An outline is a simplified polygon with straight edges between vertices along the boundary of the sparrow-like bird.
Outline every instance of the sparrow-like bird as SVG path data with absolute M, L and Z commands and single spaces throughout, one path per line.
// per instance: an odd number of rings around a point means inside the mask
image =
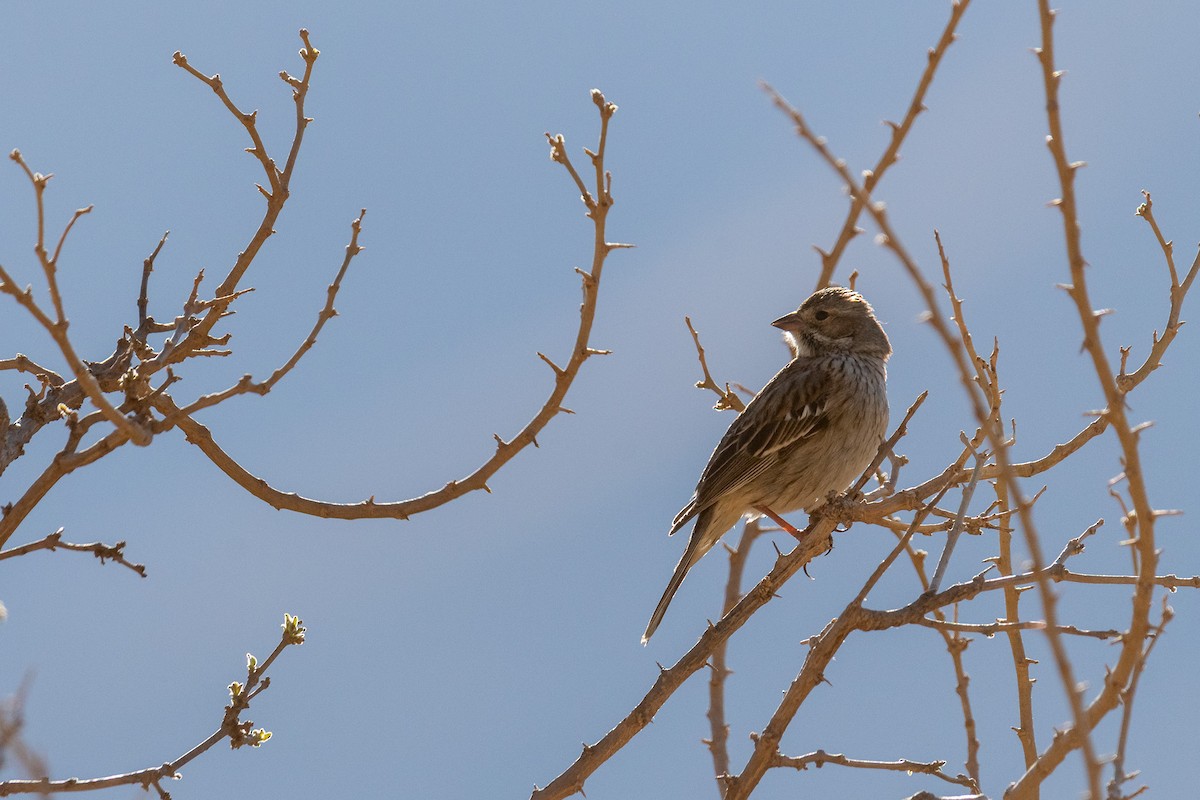
M 778 515 L 819 506 L 831 492 L 842 491 L 870 464 L 884 438 L 887 425 L 886 362 L 891 353 L 890 342 L 868 302 L 856 291 L 832 286 L 815 292 L 795 311 L 771 323 L 783 331 L 795 357 L 766 384 L 731 425 L 714 450 L 691 499 L 673 520 L 672 535 L 694 517 L 696 521 L 690 540 L 642 637 L 643 645 L 652 636 L 689 569 L 744 515 Z

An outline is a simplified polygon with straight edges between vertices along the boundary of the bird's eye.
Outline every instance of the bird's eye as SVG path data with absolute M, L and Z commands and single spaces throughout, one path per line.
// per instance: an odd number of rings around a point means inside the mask
M 823 321 L 829 317 L 829 313 L 823 310 L 819 310 L 814 314 L 815 318 L 819 321 Z

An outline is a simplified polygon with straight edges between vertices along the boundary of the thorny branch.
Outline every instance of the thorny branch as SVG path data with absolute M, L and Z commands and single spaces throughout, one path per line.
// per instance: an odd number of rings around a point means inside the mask
M 594 356 L 609 353 L 589 346 L 603 267 L 610 251 L 631 246 L 606 239 L 606 216 L 614 201 L 611 192 L 611 173 L 605 168 L 605 154 L 609 122 L 618 107 L 606 101 L 600 90 L 593 90 L 592 99 L 599 109 L 601 126 L 600 142 L 595 152 L 584 149 L 596 171 L 594 188 L 588 189 L 567 154 L 564 137 L 547 135 L 553 160 L 564 165 L 577 185 L 595 230 L 591 271 L 576 270 L 582 279 L 583 299 L 580 309 L 580 322 L 572 352 L 565 366 L 560 367 L 544 354 L 538 354 L 554 372 L 554 385 L 549 396 L 535 416 L 512 439 L 506 440 L 496 435 L 496 451 L 485 463 L 465 478 L 447 483 L 440 489 L 409 500 L 379 503 L 372 497 L 357 503 L 342 504 L 308 498 L 276 489 L 244 468 L 216 443 L 210 431 L 164 395 L 152 403 L 158 411 L 184 431 L 188 439 L 233 480 L 253 495 L 275 507 L 328 518 L 352 519 L 369 518 L 407 518 L 414 514 L 440 506 L 472 491 L 490 491 L 486 481 L 529 444 L 537 445 L 537 436 L 558 413 L 573 413 L 563 405 L 567 392 L 585 361 Z M 253 390 L 250 381 L 223 392 L 227 396 Z
M 771 571 L 716 623 L 707 628 L 696 644 L 671 667 L 662 667 L 655 683 L 638 704 L 623 719 L 595 744 L 586 745 L 576 761 L 545 787 L 534 789 L 530 800 L 551 800 L 567 797 L 581 791 L 588 776 L 619 751 L 653 720 L 654 715 L 688 678 L 708 664 L 715 649 L 729 639 L 749 618 L 774 597 L 782 586 L 813 559 L 830 549 L 831 535 L 839 520 L 833 515 L 814 515 L 797 544 L 790 552 L 778 556 Z M 907 425 L 927 395 L 922 394 L 910 408 L 893 434 L 881 447 L 879 453 L 849 494 L 853 496 L 866 484 L 886 455 L 907 432 Z
M 1086 734 L 1095 723 L 1084 724 L 1081 701 L 1061 639 L 1064 634 L 1120 639 L 1123 653 L 1130 651 L 1129 631 L 1087 631 L 1057 621 L 1052 583 L 1071 580 L 1135 584 L 1139 587 L 1190 585 L 1190 579 L 1156 575 L 1143 557 L 1135 560 L 1135 575 L 1086 578 L 1065 568 L 1065 559 L 1082 551 L 1082 542 L 1097 526 L 1068 543 L 1058 558 L 1048 565 L 1040 553 L 1040 542 L 1030 511 L 1033 500 L 1025 498 L 1016 480 L 1042 473 L 1058 464 L 1120 420 L 1126 431 L 1137 432 L 1112 414 L 1114 403 L 1109 391 L 1109 408 L 1073 437 L 1038 460 L 1013 464 L 1008 451 L 1014 440 L 1006 437 L 1000 414 L 1000 388 L 996 377 L 997 347 L 987 360 L 978 356 L 961 315 L 961 300 L 954 294 L 940 237 L 938 242 L 959 332 L 955 335 L 940 314 L 932 290 L 892 230 L 882 205 L 876 204 L 869 196 L 874 183 L 859 187 L 843 163 L 831 156 L 823 141 L 811 133 L 797 112 L 775 94 L 776 103 L 793 117 L 802 136 L 842 175 L 856 205 L 869 211 L 883 233 L 882 240 L 897 255 L 926 299 L 931 322 L 955 360 L 960 379 L 971 400 L 980 429 L 968 444 L 968 451 L 987 441 L 996 462 L 967 471 L 962 459 L 915 489 L 889 495 L 864 506 L 834 509 L 844 519 L 888 519 L 895 510 L 921 509 L 900 544 L 902 550 L 927 513 L 944 514 L 928 498 L 971 480 L 995 481 L 998 501 L 991 507 L 1002 531 L 1010 531 L 1009 520 L 1014 513 L 1019 518 L 1033 562 L 1032 568 L 1022 573 L 1013 573 L 1010 545 L 1006 543 L 1001 557 L 1002 575 L 990 580 L 982 576 L 925 597 L 935 603 L 929 613 L 969 598 L 963 587 L 1004 591 L 1009 602 L 1010 617 L 992 624 L 975 625 L 914 616 L 901 623 L 896 614 L 909 615 L 920 601 L 896 612 L 874 612 L 861 607 L 867 592 L 900 550 L 893 552 L 842 615 L 813 641 L 808 661 L 766 731 L 758 736 L 754 755 L 741 774 L 724 780 L 725 798 L 746 797 L 753 791 L 761 774 L 777 756 L 777 740 L 807 692 L 821 680 L 824 659 L 819 652 L 823 644 L 830 659 L 851 630 L 875 630 L 895 624 L 924 624 L 938 628 L 945 635 L 967 631 L 988 634 L 1004 631 L 1009 637 L 1014 657 L 1024 662 L 1017 676 L 1028 679 L 1028 663 L 1019 631 L 1035 628 L 1046 632 L 1067 694 L 1075 708 L 1076 728 L 1056 736 L 1049 752 L 1059 747 L 1084 748 L 1091 781 L 1096 761 Z M 687 657 L 664 671 L 655 687 L 635 711 L 596 745 L 587 746 L 579 760 L 545 790 L 535 790 L 534 797 L 558 797 L 562 791 L 581 790 L 587 775 L 635 732 L 640 720 L 664 702 L 672 687 L 663 685 L 665 677 L 675 677 Z M 1046 620 L 1034 622 L 1021 621 L 1015 604 L 1021 589 L 1038 588 Z M 1025 680 L 1020 688 L 1022 729 L 1018 731 L 1028 757 L 1036 752 L 1032 731 L 1032 714 L 1025 714 L 1031 680 Z M 1193 275 L 1181 282 L 1169 259 L 1169 248 L 1164 247 L 1171 268 L 1172 310 L 1167 330 L 1178 330 L 1178 307 Z M 689 323 L 705 377 L 697 385 L 715 392 L 722 400 L 730 393 L 711 377 L 697 333 Z M 1152 366 L 1111 379 L 1113 387 L 1133 388 L 1153 370 Z M 1137 497 L 1125 523 L 1132 531 L 1136 523 L 1164 513 L 1138 507 Z M 729 614 L 700 639 L 699 648 L 713 631 L 719 631 L 732 618 Z M 1152 352 L 1156 363 L 1163 353 L 1156 335 Z M 973 790 L 978 791 L 977 770 L 972 770 Z M 1078 226 L 1073 213 L 1063 212 L 1072 219 L 1077 238 Z M 1057 102 L 1048 103 L 1052 116 L 1057 113 Z M 809 537 L 820 534 L 820 528 L 810 528 Z M 965 504 L 957 517 L 965 523 Z M 1125 439 L 1125 431 L 1117 430 L 1118 439 Z M 1139 552 L 1145 543 L 1136 541 Z M 713 681 L 721 678 L 714 669 Z M 1076 285 L 1081 282 L 1072 269 Z M 893 509 L 883 515 L 884 506 Z
M 905 772 L 909 774 L 923 774 L 933 776 L 950 783 L 974 790 L 979 789 L 972 780 L 961 775 L 957 776 L 949 775 L 942 770 L 946 762 L 942 761 L 922 762 L 905 759 L 890 761 L 880 761 L 849 758 L 842 754 L 830 754 L 821 749 L 802 756 L 786 756 L 778 752 L 772 760 L 771 766 L 777 768 L 791 768 L 800 771 L 806 770 L 810 765 L 820 768 L 827 764 L 831 764 L 853 768 Z
M 617 108 L 598 91 L 591 92 L 600 117 L 600 138 L 596 151 L 584 150 L 595 171 L 594 187 L 588 188 L 568 156 L 562 136 L 549 137 L 552 159 L 564 165 L 580 190 L 595 231 L 591 270 L 579 270 L 583 293 L 579 325 L 570 357 L 562 368 L 540 353 L 554 371 L 554 384 L 546 401 L 530 421 L 508 441 L 497 436 L 496 452 L 473 473 L 427 494 L 406 501 L 378 502 L 373 497 L 359 503 L 342 504 L 306 498 L 274 488 L 247 470 L 217 444 L 210 430 L 192 416 L 239 394 L 265 394 L 293 369 L 315 343 L 325 323 L 335 315 L 334 300 L 352 259 L 363 249 L 358 243 L 362 214 L 354 221 L 346 254 L 312 329 L 289 360 L 262 382 L 247 376 L 226 389 L 180 404 L 167 389 L 177 379 L 170 368 L 196 356 L 228 355 L 227 336 L 212 336 L 212 327 L 229 312 L 229 305 L 246 290 L 237 286 L 273 229 L 287 197 L 302 137 L 310 119 L 303 112 L 317 52 L 305 31 L 301 30 L 303 77 L 280 76 L 292 89 L 297 115 L 295 130 L 285 166 L 281 170 L 270 156 L 257 127 L 257 112 L 244 113 L 230 97 L 219 75 L 206 76 L 178 52 L 173 62 L 209 87 L 246 131 L 253 145 L 248 150 L 266 174 L 266 187 L 259 187 L 267 202 L 259 227 L 208 301 L 199 297 L 203 273 L 197 276 L 191 295 L 172 323 L 158 323 L 149 313 L 148 280 L 166 240 L 166 234 L 143 264 L 136 329 L 126 328 L 126 336 L 108 360 L 94 363 L 67 382 L 22 355 L 0 363 L 0 367 L 34 373 L 44 384 L 19 424 L 7 425 L 0 455 L 0 470 L 23 452 L 24 445 L 45 425 L 66 416 L 71 432 L 65 447 L 0 521 L 0 547 L 7 541 L 28 513 L 62 477 L 125 444 L 177 428 L 236 483 L 272 506 L 325 517 L 350 518 L 403 518 L 436 507 L 474 490 L 490 491 L 486 481 L 526 446 L 537 445 L 537 436 L 558 413 L 573 413 L 562 403 L 584 361 L 607 352 L 590 346 L 602 269 L 610 251 L 630 246 L 606 240 L 606 216 L 613 203 L 610 174 L 605 165 L 608 125 Z M 83 434 L 99 420 L 90 416 L 80 422 L 74 414 L 87 396 L 118 428 L 93 445 L 79 451 Z M 29 291 L 21 292 L 1 266 L 2 287 L 65 341 L 65 320 L 59 328 L 39 307 Z M 41 193 L 46 178 L 29 172 L 38 194 L 39 243 L 43 234 Z M 124 391 L 126 401 L 107 412 L 103 392 Z M 158 351 L 146 339 L 157 332 L 170 334 Z M 151 377 L 166 369 L 168 378 L 152 388 Z M 50 284 L 58 308 L 57 283 Z M 87 390 L 89 380 L 98 385 L 95 392 Z
M 899 160 L 901 146 L 919 115 L 927 110 L 924 101 L 943 57 L 951 44 L 957 40 L 957 27 L 971 0 L 956 0 L 952 4 L 951 15 L 936 45 L 928 50 L 927 62 L 904 117 L 899 125 L 891 121 L 886 122 L 891 131 L 890 142 L 873 169 L 866 175 L 864 183 L 868 192 L 873 191 L 887 170 Z M 814 247 L 821 259 L 821 269 L 815 289 L 820 289 L 829 285 L 843 252 L 852 239 L 860 233 L 857 223 L 864 207 L 858 198 L 851 198 L 850 209 L 834 244 L 828 252 L 818 247 Z
M 727 641 L 715 646 L 708 665 L 710 669 L 709 688 L 709 707 L 710 737 L 706 742 L 711 754 L 719 791 L 723 791 L 720 780 L 729 772 L 728 736 L 729 730 L 725 710 L 725 691 L 726 679 L 733 673 L 726 664 Z M 728 548 L 729 572 L 725 590 L 722 612 L 722 617 L 728 614 L 742 598 L 741 585 L 742 578 L 751 547 L 763 532 L 759 518 L 746 521 L 736 547 Z
M 962 344 L 950 331 L 940 312 L 931 287 L 896 235 L 881 204 L 877 204 L 853 178 L 844 162 L 831 153 L 824 140 L 813 133 L 800 113 L 769 87 L 765 87 L 777 106 L 791 117 L 797 132 L 842 178 L 852 195 L 861 198 L 881 232 L 881 240 L 895 255 L 925 299 L 929 314 L 927 318 L 955 360 L 961 382 L 971 402 L 976 419 L 994 451 L 1001 478 L 1014 501 L 1035 573 L 1039 574 L 1038 588 L 1047 625 L 1044 630 L 1075 718 L 1073 747 L 1082 747 L 1088 767 L 1089 781 L 1098 787 L 1099 768 L 1088 734 L 1090 727 L 1085 725 L 1080 685 L 1074 680 L 1073 669 L 1058 631 L 1055 595 L 1050 581 L 1040 573 L 1043 560 L 1040 541 L 1031 512 L 1031 504 L 1024 499 L 1021 488 L 1009 466 L 1008 445 L 1001 430 L 989 415 L 980 390 L 973 383 L 972 369 L 968 365 Z
M 972 709 L 969 692 L 970 679 L 966 671 L 963 657 L 971 640 L 957 632 L 938 628 L 938 632 L 942 637 L 953 666 L 956 682 L 956 694 L 958 695 L 963 718 L 967 755 L 965 762 L 967 773 L 977 785 L 981 785 L 980 769 L 978 756 L 980 745 L 977 733 L 977 726 Z M 905 546 L 905 550 L 916 573 L 923 592 L 928 592 L 930 587 L 925 568 L 926 553 L 913 547 L 910 540 Z M 936 621 L 946 621 L 946 615 L 942 609 L 935 609 L 932 613 Z M 905 531 L 898 531 L 898 538 L 904 535 Z M 955 617 L 957 617 L 957 606 L 955 606 Z M 919 525 L 916 532 L 920 532 Z

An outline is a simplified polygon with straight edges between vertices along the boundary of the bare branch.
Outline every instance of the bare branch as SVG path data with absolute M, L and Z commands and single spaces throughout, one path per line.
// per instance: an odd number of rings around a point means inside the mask
M 44 367 L 31 360 L 28 356 L 18 353 L 13 359 L 0 359 L 0 371 L 7 370 L 14 370 L 37 376 L 45 376 L 51 386 L 62 386 L 65 380 L 54 371 Z
M 236 395 L 250 393 L 265 395 L 285 376 L 293 369 L 300 360 L 316 343 L 318 335 L 325 324 L 337 314 L 334 303 L 342 282 L 353 258 L 365 248 L 358 245 L 362 219 L 365 214 L 365 208 L 352 223 L 352 234 L 342 263 L 333 281 L 327 288 L 326 303 L 318 314 L 315 324 L 308 335 L 286 363 L 275 370 L 266 381 L 256 382 L 247 374 L 237 384 L 220 392 L 204 396 L 155 424 L 156 432 L 172 428 L 179 416 L 190 416 L 198 411 L 218 404 Z
M 946 761 L 921 762 L 905 759 L 890 761 L 879 761 L 847 758 L 844 754 L 830 754 L 821 749 L 802 756 L 787 756 L 777 753 L 770 766 L 780 768 L 791 768 L 801 771 L 807 770 L 810 765 L 819 768 L 829 764 L 861 769 L 896 771 L 934 776 L 952 784 L 962 786 L 976 792 L 980 789 L 975 781 L 965 775 L 952 776 L 942 771 Z
M 1014 621 L 1000 620 L 990 623 L 965 623 L 925 618 L 917 622 L 921 626 L 939 630 L 977 633 L 990 638 L 998 633 L 1013 630 L 1044 630 L 1047 626 L 1043 621 Z M 1059 633 L 1103 640 L 1118 639 L 1124 635 L 1119 630 L 1087 630 L 1069 625 L 1058 625 Z
M 929 590 L 933 592 L 937 591 L 948 567 L 951 555 L 959 537 L 964 530 L 966 514 L 977 484 L 979 472 L 985 460 L 985 455 L 976 452 L 964 435 L 962 439 L 972 451 L 975 458 L 975 467 L 972 472 L 972 478 L 963 491 L 958 512 L 947 535 L 946 543 L 930 583 Z
M 353 519 L 366 518 L 407 518 L 412 515 L 440 506 L 472 491 L 488 491 L 487 480 L 524 448 L 534 443 L 537 436 L 556 414 L 566 413 L 563 401 L 579 370 L 587 359 L 602 352 L 589 346 L 603 266 L 609 252 L 617 247 L 605 239 L 606 215 L 613 204 L 610 174 L 603 168 L 608 124 L 617 106 L 606 101 L 599 91 L 593 89 L 592 98 L 599 108 L 601 123 L 600 144 L 595 153 L 588 152 L 597 172 L 595 191 L 586 214 L 593 221 L 594 235 L 592 269 L 581 273 L 584 298 L 580 308 L 580 321 L 570 360 L 555 375 L 555 383 L 548 398 L 532 419 L 512 438 L 502 441 L 485 463 L 465 478 L 447 483 L 440 489 L 409 500 L 377 503 L 373 497 L 361 502 L 344 504 L 311 499 L 276 489 L 244 468 L 216 444 L 210 431 L 187 414 L 167 396 L 155 398 L 154 407 L 187 435 L 188 441 L 197 446 L 223 472 L 250 493 L 274 507 L 327 518 Z M 580 180 L 570 161 L 561 136 L 553 139 L 555 160 L 564 164 L 576 182 Z M 203 400 L 197 402 L 208 406 L 227 396 L 251 390 L 240 383 L 211 401 Z M 190 342 L 203 322 L 189 333 Z
M 1173 619 L 1174 613 L 1165 596 L 1162 600 L 1162 608 L 1160 621 L 1151 632 L 1150 636 L 1140 659 L 1135 667 L 1128 686 L 1123 695 L 1121 723 L 1117 749 L 1112 761 L 1113 767 L 1113 776 L 1108 785 L 1108 800 L 1124 800 L 1122 786 L 1136 776 L 1136 772 L 1130 775 L 1125 772 L 1126 749 L 1138 684 L 1150 654 L 1161 637 L 1167 624 Z M 1145 791 L 1145 786 L 1137 792 Z
M 77 219 L 90 211 L 91 207 L 77 211 L 62 233 L 53 257 L 48 255 L 45 244 L 44 203 L 44 192 L 50 176 L 33 172 L 17 149 L 10 152 L 10 158 L 22 168 L 34 189 L 37 212 L 37 239 L 35 248 L 50 294 L 55 316 L 52 320 L 33 298 L 31 288 L 19 290 L 16 283 L 4 267 L 0 265 L 0 290 L 12 296 L 50 335 L 57 345 L 87 397 L 108 419 L 132 441 L 141 446 L 150 442 L 150 433 L 119 413 L 106 398 L 97 381 L 77 353 L 67 334 L 69 323 L 66 316 L 58 286 L 56 260 L 67 235 Z
M 868 192 L 873 191 L 887 170 L 899 160 L 899 150 L 918 116 L 927 109 L 923 102 L 943 57 L 951 44 L 957 39 L 956 29 L 971 0 L 956 0 L 952 5 L 951 15 L 935 47 L 929 50 L 927 62 L 902 122 L 898 125 L 888 121 L 891 132 L 889 144 L 871 171 L 865 175 L 864 183 Z M 858 198 L 852 198 L 849 211 L 836 240 L 829 252 L 816 248 L 821 258 L 821 270 L 815 289 L 827 287 L 848 243 L 860 232 L 857 223 L 864 206 Z
M 729 757 L 727 744 L 729 729 L 725 713 L 725 680 L 733 673 L 727 666 L 727 642 L 722 642 L 714 648 L 710 661 L 709 696 L 709 710 L 707 715 L 710 723 L 710 737 L 707 744 L 711 754 L 719 791 L 723 794 L 722 780 L 729 772 Z M 742 598 L 741 583 L 751 546 L 763 532 L 758 517 L 745 522 L 737 546 L 729 549 L 729 576 L 727 580 L 721 617 L 726 616 Z
M 52 780 L 48 778 L 0 781 L 0 797 L 21 794 L 43 794 L 91 791 L 119 786 L 140 786 L 148 788 L 162 780 L 179 778 L 182 768 L 221 741 L 228 738 L 232 747 L 250 746 L 257 747 L 270 738 L 270 733 L 260 729 L 252 729 L 253 722 L 241 721 L 240 717 L 249 707 L 251 700 L 270 684 L 265 673 L 287 646 L 304 644 L 305 629 L 299 619 L 286 613 L 281 640 L 269 657 L 260 664 L 252 656 L 248 657 L 247 675 L 244 683 L 236 682 L 230 685 L 231 701 L 226 708 L 220 727 L 206 739 L 175 759 L 157 766 L 100 778 Z
M 139 322 L 137 330 L 143 343 L 150 320 L 148 313 L 148 290 L 150 274 L 153 270 L 155 261 L 164 246 L 169 235 L 169 231 L 166 231 L 152 252 L 144 261 L 139 296 L 137 303 Z
M 16 557 L 40 550 L 54 551 L 59 548 L 79 552 L 90 552 L 103 564 L 107 559 L 128 568 L 143 577 L 147 577 L 145 565 L 129 562 L 124 556 L 125 541 L 119 541 L 114 545 L 106 545 L 100 542 L 79 544 L 61 541 L 64 528 L 58 530 L 35 542 L 6 550 L 0 551 L 0 560 Z
M 744 410 L 745 404 L 730 388 L 728 383 L 723 391 L 710 373 L 706 360 L 706 353 L 700 342 L 699 335 L 693 325 L 690 317 L 685 316 L 685 322 L 694 342 L 703 375 L 703 379 L 695 384 L 696 388 L 712 390 L 720 398 L 714 407 L 718 411 L 731 409 L 739 413 Z
M 1135 213 L 1147 221 L 1164 255 L 1170 279 L 1168 316 L 1161 335 L 1155 334 L 1151 348 L 1142 364 L 1131 373 L 1126 373 L 1124 362 L 1116 380 L 1119 390 L 1127 393 L 1144 380 L 1150 373 L 1161 365 L 1164 356 L 1183 324 L 1180 318 L 1183 302 L 1200 269 L 1200 251 L 1196 256 L 1183 281 L 1179 280 L 1173 256 L 1173 244 L 1165 239 L 1153 215 L 1151 194 L 1143 190 L 1144 200 Z
M 1038 0 L 1042 45 L 1036 51 L 1042 71 L 1049 131 L 1047 142 L 1057 171 L 1062 194 L 1059 202 L 1072 284 L 1066 289 L 1076 307 L 1084 335 L 1084 343 L 1107 403 L 1105 413 L 1120 444 L 1123 467 L 1136 517 L 1137 534 L 1133 542 L 1138 554 L 1138 579 L 1132 600 L 1131 620 L 1115 667 L 1085 710 L 1080 693 L 1063 669 L 1056 637 L 1049 637 L 1064 678 L 1075 721 L 1073 729 L 1055 739 L 1008 792 L 1010 800 L 1024 800 L 1034 796 L 1040 784 L 1074 748 L 1083 752 L 1092 800 L 1101 798 L 1101 769 L 1090 741 L 1090 731 L 1119 703 L 1122 690 L 1132 678 L 1143 653 L 1143 642 L 1150 632 L 1149 617 L 1158 557 L 1154 533 L 1155 516 L 1146 491 L 1137 437 L 1126 417 L 1123 397 L 1099 334 L 1099 319 L 1094 313 L 1088 292 L 1074 184 L 1075 174 L 1080 165 L 1067 160 L 1057 94 L 1062 75 L 1055 65 L 1053 32 L 1054 14 L 1047 0 Z M 1052 607 L 1047 606 L 1046 622 L 1053 624 Z

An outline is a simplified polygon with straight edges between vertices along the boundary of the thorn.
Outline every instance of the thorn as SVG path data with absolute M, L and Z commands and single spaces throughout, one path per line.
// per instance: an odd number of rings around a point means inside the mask
M 541 359 L 555 372 L 556 376 L 562 376 L 566 372 L 545 355 L 539 351 L 536 355 Z

